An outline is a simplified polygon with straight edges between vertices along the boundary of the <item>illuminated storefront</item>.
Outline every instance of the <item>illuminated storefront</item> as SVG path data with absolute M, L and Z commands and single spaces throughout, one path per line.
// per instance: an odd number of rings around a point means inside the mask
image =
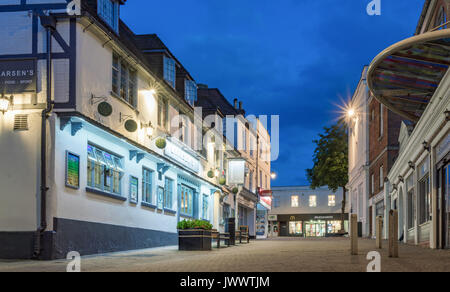
M 337 235 L 341 229 L 341 214 L 326 214 L 316 215 L 302 214 L 300 215 L 278 215 L 276 225 L 278 225 L 280 229 L 280 236 L 301 237 L 328 237 Z M 348 213 L 345 216 L 344 224 L 345 230 L 348 230 Z

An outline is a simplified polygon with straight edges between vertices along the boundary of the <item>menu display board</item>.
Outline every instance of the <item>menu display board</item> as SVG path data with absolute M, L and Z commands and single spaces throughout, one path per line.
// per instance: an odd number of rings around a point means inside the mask
M 80 185 L 79 186 L 80 170 L 80 156 L 72 153 L 70 152 L 66 152 L 66 186 L 75 189 L 79 189 Z
M 136 204 L 138 203 L 138 187 L 139 185 L 138 178 L 131 176 L 130 179 L 130 202 Z

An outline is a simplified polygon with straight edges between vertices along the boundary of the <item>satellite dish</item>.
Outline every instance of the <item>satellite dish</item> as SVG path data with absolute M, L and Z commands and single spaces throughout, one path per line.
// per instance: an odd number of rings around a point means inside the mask
M 107 102 L 101 102 L 100 104 L 99 102 L 98 109 L 97 107 L 99 113 L 103 116 L 106 117 L 110 116 L 112 114 L 113 110 L 112 106 Z
M 127 120 L 125 123 L 125 129 L 129 132 L 136 132 L 138 128 L 138 127 L 137 123 L 133 120 Z

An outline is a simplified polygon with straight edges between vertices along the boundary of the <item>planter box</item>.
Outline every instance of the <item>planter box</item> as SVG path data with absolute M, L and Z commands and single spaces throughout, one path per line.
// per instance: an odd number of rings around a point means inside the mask
M 191 229 L 187 230 L 178 230 L 179 236 L 178 234 L 179 240 L 179 250 L 186 251 L 208 251 L 212 250 L 212 231 L 208 230 L 198 229 Z

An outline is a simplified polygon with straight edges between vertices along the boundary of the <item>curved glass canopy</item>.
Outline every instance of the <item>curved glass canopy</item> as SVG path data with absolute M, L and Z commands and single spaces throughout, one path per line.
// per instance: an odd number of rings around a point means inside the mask
M 411 121 L 416 122 L 418 121 L 445 75 L 450 65 L 450 29 L 444 29 L 425 33 L 402 41 L 388 48 L 379 54 L 373 61 L 368 70 L 368 84 L 371 92 L 377 100 L 386 106 L 392 111 Z

